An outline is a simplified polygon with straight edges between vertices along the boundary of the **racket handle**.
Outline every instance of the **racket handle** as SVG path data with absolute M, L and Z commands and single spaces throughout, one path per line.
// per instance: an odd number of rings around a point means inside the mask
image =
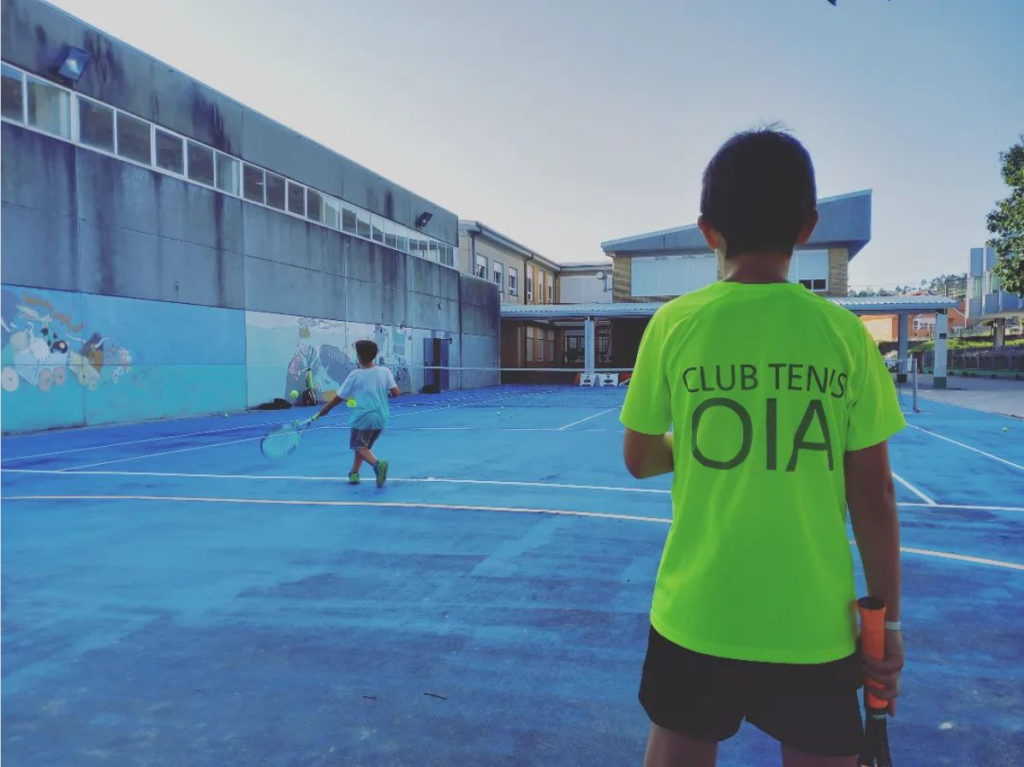
M 884 601 L 876 597 L 863 597 L 857 602 L 861 623 L 861 643 L 864 654 L 873 659 L 883 660 L 885 656 L 885 645 L 884 622 L 886 611 L 886 606 Z M 865 680 L 865 694 L 868 707 L 875 709 L 885 709 L 888 705 L 886 701 L 880 699 L 873 695 L 868 688 L 879 688 L 883 686 L 872 680 Z

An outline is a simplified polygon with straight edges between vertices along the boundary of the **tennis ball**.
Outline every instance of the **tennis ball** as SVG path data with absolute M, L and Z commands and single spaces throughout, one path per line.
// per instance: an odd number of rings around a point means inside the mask
M 290 393 L 290 397 L 294 399 L 298 398 L 299 395 L 298 391 L 293 389 Z
M 1009 428 L 1004 426 L 1002 429 L 1002 430 L 1004 433 L 1009 431 Z
M 229 414 L 227 413 L 225 413 L 223 414 L 225 418 L 229 417 Z

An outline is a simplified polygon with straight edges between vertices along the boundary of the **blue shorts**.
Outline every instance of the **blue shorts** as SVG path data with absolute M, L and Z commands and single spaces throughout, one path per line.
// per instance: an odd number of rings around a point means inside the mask
M 372 448 L 383 430 L 381 429 L 362 429 L 352 428 L 350 431 L 350 449 L 357 450 L 360 448 Z

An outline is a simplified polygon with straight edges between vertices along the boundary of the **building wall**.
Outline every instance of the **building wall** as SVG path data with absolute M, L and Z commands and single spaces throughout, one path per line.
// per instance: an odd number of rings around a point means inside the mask
M 612 299 L 611 283 L 606 290 L 605 283 L 597 278 L 598 270 L 592 272 L 581 274 L 575 273 L 571 274 L 561 273 L 558 278 L 558 303 L 610 303 Z
M 847 296 L 849 292 L 849 283 L 848 279 L 849 267 L 849 251 L 845 248 L 830 248 L 828 252 L 828 289 L 825 295 L 832 296 Z
M 615 257 L 612 252 L 613 260 L 613 296 L 615 302 L 633 302 L 637 303 L 670 301 L 677 296 L 673 294 L 656 296 L 633 296 L 632 291 L 632 274 L 634 257 Z M 849 265 L 848 248 L 830 248 L 828 252 L 828 289 L 821 295 L 834 296 L 848 296 L 848 277 Z M 719 280 L 723 276 L 720 262 L 718 272 Z
M 468 275 L 476 275 L 473 262 L 474 254 L 487 260 L 487 281 L 493 282 L 495 261 L 502 265 L 501 303 L 526 304 L 558 303 L 557 271 L 533 258 L 528 258 L 482 234 L 470 235 L 462 228 L 460 234 L 458 265 L 461 272 Z M 545 286 L 550 279 L 555 287 L 554 301 L 550 301 L 546 288 L 542 297 L 536 287 L 540 274 L 544 274 Z M 510 290 L 508 276 L 509 267 L 516 269 L 518 284 L 515 294 Z M 528 275 L 534 278 L 535 289 L 532 300 L 528 300 L 526 279 Z
M 427 338 L 450 339 L 450 365 L 496 366 L 498 359 L 498 294 L 496 288 L 433 262 L 4 121 L 2 128 L 2 315 L 3 432 L 239 410 L 298 390 L 308 367 L 323 391 L 331 391 L 354 364 L 354 340 L 376 338 L 383 358 L 412 389 Z M 3 58 L 46 77 L 58 47 L 70 42 L 94 53 L 80 90 L 322 189 L 332 189 L 397 220 L 419 213 L 427 202 L 301 137 L 279 135 L 277 123 L 256 119 L 249 110 L 52 8 L 32 0 L 3 0 Z M 435 206 L 429 231 L 457 242 L 457 218 Z
M 32 0 L 2 0 L 0 37 L 4 60 L 46 78 L 66 45 L 80 47 L 94 56 L 75 90 L 219 149 L 356 204 L 408 227 L 415 227 L 415 217 L 429 211 L 433 219 L 420 231 L 454 245 L 458 240 L 458 216 L 262 115 L 50 5 Z

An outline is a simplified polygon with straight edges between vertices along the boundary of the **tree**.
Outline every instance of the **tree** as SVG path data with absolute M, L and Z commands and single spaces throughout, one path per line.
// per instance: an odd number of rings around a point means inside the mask
M 1024 134 L 1021 134 L 1019 142 L 1001 154 L 1003 180 L 1010 189 L 1010 196 L 998 201 L 996 207 L 987 217 L 987 225 L 989 232 L 996 236 L 987 243 L 995 249 L 998 259 L 993 270 L 999 280 L 1004 291 L 1024 296 Z

